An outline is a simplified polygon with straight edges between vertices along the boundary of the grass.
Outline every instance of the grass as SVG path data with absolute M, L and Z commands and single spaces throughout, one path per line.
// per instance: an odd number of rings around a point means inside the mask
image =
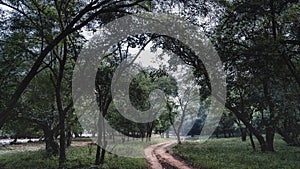
M 133 158 L 117 156 L 113 154 L 106 153 L 105 160 L 105 164 L 101 167 L 93 165 L 95 159 L 96 149 L 95 144 L 92 149 L 92 153 L 90 155 L 88 146 L 75 147 L 71 147 L 67 149 L 67 159 L 66 168 L 79 169 L 142 169 L 146 169 L 146 162 L 144 158 Z M 43 149 L 38 151 L 32 151 L 18 152 L 14 151 L 10 153 L 4 152 L 4 150 L 2 154 L 0 150 L 0 169 L 16 169 L 14 168 L 31 169 L 33 168 L 38 169 L 54 169 L 58 168 L 58 156 L 50 157 L 47 154 Z M 130 153 L 136 152 L 142 157 L 143 148 L 151 144 L 155 144 L 166 140 L 167 139 L 162 139 L 155 135 L 151 141 L 152 142 L 143 142 L 139 141 L 127 142 L 119 145 L 114 149 L 120 151 L 121 154 L 125 154 L 130 155 Z M 89 141 L 90 139 L 85 140 L 79 139 L 75 141 Z M 132 152 L 128 152 L 128 147 L 129 147 Z
M 275 145 L 276 153 L 261 153 L 259 150 L 255 151 L 252 150 L 249 140 L 246 142 L 242 142 L 240 138 L 216 139 L 211 139 L 204 143 L 200 143 L 196 141 L 190 141 L 184 142 L 180 145 L 177 145 L 172 148 L 174 153 L 189 163 L 196 168 L 207 169 L 236 169 L 288 169 L 296 169 L 300 168 L 300 148 L 287 146 L 280 138 L 276 137 Z M 83 146 L 81 147 L 72 147 L 67 149 L 67 154 L 68 160 L 66 164 L 67 168 L 82 169 L 142 169 L 146 168 L 146 161 L 142 158 L 136 158 L 122 157 L 111 154 L 107 154 L 105 160 L 105 164 L 101 167 L 93 165 L 95 158 L 96 146 L 93 146 L 92 154 L 89 154 L 89 150 L 87 146 Z M 0 154 L 0 169 L 12 169 L 16 168 L 29 169 L 33 168 L 42 169 L 53 169 L 58 168 L 58 156 L 51 157 L 50 158 L 44 150 L 36 151 Z M 141 145 L 134 142 L 122 145 L 124 146 L 131 145 L 136 145 L 136 149 L 133 150 L 139 149 L 146 145 L 144 141 Z M 158 138 L 152 140 L 151 145 L 162 141 L 164 141 Z M 256 144 L 258 146 L 257 141 Z
M 153 144 L 155 144 L 169 140 L 171 140 L 166 138 L 163 139 L 156 135 L 152 136 L 152 137 L 150 142 L 149 142 L 137 140 L 121 143 L 111 144 L 106 149 L 114 154 L 118 154 L 121 156 L 127 156 L 135 158 L 144 156 L 144 149 L 150 145 Z
M 102 168 L 105 169 L 142 169 L 146 168 L 146 164 L 144 159 L 138 158 L 132 158 L 118 157 L 112 154 L 107 154 L 105 159 L 105 163 L 102 167 L 91 165 L 94 164 L 96 147 L 93 147 L 93 152 L 90 156 L 88 147 L 84 146 L 82 147 L 72 147 L 67 149 L 67 154 L 68 160 L 66 164 L 67 168 L 90 169 Z M 13 153 L 0 156 L 0 168 L 9 169 L 21 168 L 24 169 L 30 169 L 34 168 L 39 169 L 53 169 L 58 168 L 58 157 L 49 157 L 45 151 L 41 150 L 42 151 L 29 152 Z
M 5 154 L 12 153 L 28 151 L 37 151 L 43 149 L 45 149 L 45 144 L 39 143 L 24 143 L 26 144 L 16 145 L 6 145 L 5 147 L 1 147 L 0 145 L 0 156 Z
M 272 169 L 300 169 L 300 148 L 288 146 L 277 136 L 274 145 L 277 152 L 271 153 L 263 153 L 258 150 L 254 151 L 251 146 L 249 140 L 246 142 L 242 142 L 240 138 L 229 138 L 211 139 L 204 143 L 194 142 L 184 142 L 180 145 L 175 145 L 172 149 L 175 154 L 196 168 L 207 169 Z M 257 147 L 258 145 L 257 141 L 256 143 Z

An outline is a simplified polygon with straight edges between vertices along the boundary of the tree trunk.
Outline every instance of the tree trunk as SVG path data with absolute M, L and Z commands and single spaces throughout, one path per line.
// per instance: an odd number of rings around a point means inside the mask
M 96 155 L 95 165 L 99 165 L 104 163 L 104 159 L 106 151 L 105 148 L 106 150 L 107 143 L 106 138 L 106 134 L 104 120 L 104 116 L 106 115 L 108 107 L 109 103 L 106 107 L 105 105 L 104 111 L 102 113 L 101 110 L 98 119 L 98 132 L 97 145 L 98 143 Z
M 74 132 L 74 134 L 75 138 L 81 137 L 80 136 L 78 132 Z
M 60 140 L 59 138 L 60 143 L 59 162 L 59 167 L 61 168 L 65 168 L 66 156 L 66 125 L 65 127 L 66 116 L 68 109 L 69 108 L 64 109 L 63 107 L 62 88 L 62 82 L 64 74 L 65 67 L 67 58 L 68 50 L 66 38 L 63 42 L 63 54 L 62 58 L 59 63 L 59 67 L 58 76 L 56 79 L 56 84 L 54 84 L 55 89 L 55 93 L 57 108 L 59 115 L 59 126 Z
M 176 133 L 177 137 L 178 144 L 181 144 L 181 140 L 179 132 L 177 135 Z
M 151 123 L 147 123 L 147 130 L 146 141 L 150 142 L 151 140 L 152 133 L 153 127 L 153 122 L 149 122 Z
M 14 137 L 14 141 L 13 139 L 12 143 L 17 143 L 18 135 L 16 134 Z
M 250 140 L 253 150 L 257 149 L 256 148 L 253 138 L 252 133 L 253 132 L 249 131 L 249 136 Z
M 274 151 L 274 147 L 273 145 L 275 133 L 275 127 L 276 123 L 275 119 L 275 115 L 274 102 L 273 104 L 272 99 L 269 93 L 269 86 L 267 81 L 264 81 L 263 86 L 265 99 L 268 104 L 269 109 L 269 113 L 270 115 L 268 123 L 266 125 L 266 140 L 265 151 L 275 152 Z
M 223 131 L 224 138 L 227 138 L 226 134 L 226 130 L 224 128 Z
M 98 122 L 98 129 L 97 144 L 97 149 L 96 154 L 95 165 L 100 165 L 101 151 L 102 147 L 101 149 L 102 143 L 102 135 L 103 131 L 102 130 L 102 114 L 100 111 Z
M 241 128 L 241 137 L 243 142 L 245 142 L 247 137 L 247 129 L 245 128 Z M 251 131 L 250 130 L 250 132 L 251 132 Z
M 60 143 L 59 160 L 59 164 L 60 168 L 63 168 L 64 166 L 64 164 L 66 160 L 66 142 L 65 125 L 65 117 L 64 113 L 60 113 L 59 117 L 59 121 L 60 137 L 59 141 Z
M 104 144 L 101 152 L 100 163 L 100 164 L 104 164 L 104 160 L 106 151 L 107 142 L 105 139 Z
M 166 132 L 166 138 L 169 138 L 169 128 Z
M 71 131 L 68 131 L 67 134 L 67 147 L 71 146 L 72 140 L 72 135 Z
M 300 142 L 298 138 L 297 139 L 297 135 L 293 135 L 289 134 L 286 130 L 285 132 L 285 129 L 278 129 L 277 132 L 280 136 L 282 136 L 283 139 L 288 145 L 293 146 L 298 146 L 298 147 L 300 146 Z
M 100 165 L 100 157 L 101 153 L 100 155 L 101 149 L 101 148 L 98 144 L 97 146 L 96 157 L 95 161 L 95 165 Z
M 54 132 L 51 130 L 44 130 L 45 137 L 46 149 L 47 152 L 52 155 L 58 155 L 59 151 L 59 146 L 57 142 L 55 141 Z
M 265 152 L 266 151 L 274 152 L 274 148 L 273 144 L 274 140 L 275 132 L 274 128 L 271 126 L 267 126 L 266 129 L 266 148 Z
M 172 126 L 175 134 L 176 135 L 178 144 L 181 144 L 180 134 L 180 130 L 178 129 L 177 131 L 174 125 L 173 123 Z M 179 128 L 180 128 L 180 127 L 179 126 Z
M 266 151 L 266 143 L 263 136 L 262 135 L 259 131 L 254 128 L 253 127 L 242 115 L 242 114 L 238 113 L 240 112 L 238 111 L 234 108 L 229 105 L 230 104 L 225 104 L 226 108 L 227 108 L 233 112 L 239 120 L 243 122 L 243 123 L 249 131 L 253 133 L 253 134 L 257 139 L 260 145 L 261 149 L 262 152 Z

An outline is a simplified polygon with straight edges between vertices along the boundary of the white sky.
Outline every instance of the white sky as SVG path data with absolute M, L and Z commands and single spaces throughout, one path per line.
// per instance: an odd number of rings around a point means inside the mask
M 0 4 L 0 8 L 4 10 L 12 10 L 12 9 L 4 5 Z
M 147 67 L 156 68 L 154 69 L 159 69 L 160 64 L 161 65 L 165 65 L 168 66 L 168 59 L 171 57 L 165 54 L 164 54 L 162 58 L 158 58 L 160 57 L 157 55 L 161 55 L 163 51 L 161 50 L 163 49 L 157 49 L 157 51 L 155 52 L 151 52 L 150 47 L 153 44 L 149 43 L 145 48 L 139 55 L 135 61 L 134 63 L 141 65 L 141 66 L 146 68 Z M 140 49 L 130 49 L 129 52 L 134 56 L 136 56 Z

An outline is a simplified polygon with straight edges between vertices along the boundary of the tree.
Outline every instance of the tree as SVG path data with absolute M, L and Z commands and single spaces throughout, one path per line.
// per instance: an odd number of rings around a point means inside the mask
M 18 117 L 23 120 L 31 123 L 28 124 L 34 124 L 40 127 L 43 131 L 46 144 L 46 149 L 49 154 L 57 155 L 59 152 L 59 146 L 56 140 L 56 136 L 59 132 L 58 123 L 58 113 L 55 107 L 55 97 L 54 88 L 51 84 L 51 80 L 49 75 L 49 71 L 45 71 L 36 76 L 33 81 L 29 86 L 26 92 L 23 96 L 24 100 L 24 107 L 22 113 L 19 113 Z
M 243 1 L 234 1 L 227 4 L 225 16 L 216 31 L 215 43 L 225 65 L 229 78 L 229 94 L 227 106 L 246 126 L 256 137 L 259 140 L 262 151 L 274 151 L 273 141 L 275 132 L 278 131 L 280 119 L 285 119 L 286 114 L 282 113 L 284 96 L 283 89 L 287 88 L 284 82 L 288 81 L 292 84 L 299 84 L 295 64 L 299 64 L 290 55 L 295 46 L 287 43 L 285 33 L 283 32 L 293 32 L 287 27 L 283 27 L 279 18 L 286 13 L 286 11 L 294 7 L 295 1 L 271 1 L 253 1 L 249 2 Z M 252 125 L 251 121 L 259 117 L 261 120 L 258 127 Z M 263 139 L 262 131 L 266 133 L 266 137 Z M 293 89 L 299 91 L 299 86 Z M 294 36 L 287 36 L 288 39 Z
M 132 12 L 136 10 L 130 8 L 143 1 L 126 2 L 94 1 L 90 2 L 80 1 L 50 1 L 46 3 L 39 1 L 0 1 L 0 4 L 5 6 L 11 9 L 11 20 L 14 21 L 11 27 L 13 27 L 16 22 L 18 28 L 24 27 L 25 32 L 21 28 L 23 35 L 33 35 L 34 42 L 30 41 L 32 46 L 22 46 L 24 51 L 32 56 L 32 59 L 27 68 L 22 72 L 23 76 L 23 80 L 16 86 L 15 91 L 12 95 L 11 100 L 6 103 L 4 103 L 6 106 L 1 113 L 0 125 L 2 125 L 9 116 L 17 102 L 33 78 L 45 68 L 49 68 L 52 72 L 52 78 L 55 91 L 55 95 L 56 107 L 59 113 L 60 133 L 60 166 L 63 166 L 66 159 L 65 154 L 65 121 L 67 113 L 72 106 L 72 102 L 64 103 L 65 100 L 62 97 L 63 93 L 64 79 L 68 68 L 72 69 L 72 65 L 76 59 L 78 51 L 76 51 L 77 41 L 72 38 L 78 37 L 80 29 L 91 24 L 94 19 L 96 19 L 99 25 L 105 24 L 116 17 L 119 17 L 127 13 L 126 8 Z M 29 36 L 24 38 L 31 40 Z M 70 54 L 72 48 L 74 53 Z M 15 31 L 13 28 L 11 31 Z
M 181 136 L 183 135 L 187 135 L 189 131 L 192 127 L 199 113 L 200 107 L 200 103 L 199 86 L 197 86 L 195 80 L 194 82 L 189 71 L 184 68 L 179 67 L 178 65 L 178 71 L 181 72 L 177 74 L 176 73 L 177 85 L 179 85 L 177 93 L 178 94 L 174 97 L 167 97 L 168 101 L 167 102 L 167 109 L 170 116 L 170 121 L 173 113 L 175 113 L 175 116 L 174 121 L 171 121 L 172 126 L 177 138 L 177 142 L 181 145 Z
M 113 2 L 107 1 L 92 1 L 88 3 L 83 1 L 76 3 L 72 1 L 64 2 L 53 1 L 46 5 L 37 4 L 33 1 L 29 1 L 34 5 L 28 5 L 28 3 L 24 1 L 13 2 L 0 1 L 0 4 L 10 8 L 21 18 L 27 18 L 34 27 L 43 28 L 38 30 L 39 35 L 44 35 L 44 26 L 48 26 L 41 22 L 37 27 L 35 24 L 35 20 L 31 16 L 42 16 L 50 20 L 52 19 L 51 16 L 43 15 L 53 12 L 59 16 L 64 16 L 63 22 L 58 22 L 62 24 L 62 30 L 58 32 L 50 32 L 54 34 L 48 39 L 47 45 L 42 45 L 41 49 L 36 55 L 38 56 L 34 61 L 28 72 L 24 78 L 19 84 L 11 98 L 7 103 L 6 109 L 1 112 L 0 124 L 2 125 L 9 116 L 17 102 L 20 97 L 34 76 L 38 73 L 41 66 L 44 60 L 50 52 L 52 50 L 62 41 L 69 35 L 73 33 L 78 31 L 85 26 L 90 22 L 99 17 L 99 25 L 103 24 L 114 18 L 101 19 L 101 15 L 104 17 L 106 13 L 116 13 L 118 12 L 122 14 L 127 13 L 126 8 L 130 9 L 130 8 L 135 6 L 144 0 L 138 0 L 136 1 L 127 3 L 122 1 Z M 41 7 L 45 7 L 50 6 L 54 8 L 54 10 L 49 12 L 45 12 Z M 75 3 L 78 8 L 70 7 Z M 28 15 L 31 14 L 35 14 L 35 11 L 39 13 L 36 15 Z M 42 36 L 43 43 L 46 37 Z
M 229 113 L 224 113 L 217 128 L 216 128 L 217 138 L 219 134 L 220 131 L 222 133 L 224 138 L 226 138 L 228 133 L 228 137 L 233 137 L 234 126 L 235 122 L 235 118 L 233 114 Z
M 98 130 L 97 143 L 98 141 L 96 156 L 95 164 L 97 165 L 105 163 L 104 162 L 104 157 L 105 155 L 107 142 L 105 137 L 106 137 L 105 127 L 104 123 L 104 119 L 108 113 L 108 109 L 112 101 L 111 90 L 111 82 L 115 68 L 116 68 L 114 62 L 113 61 L 109 62 L 101 62 L 97 72 L 95 84 L 96 91 L 96 95 L 99 109 L 99 113 L 97 125 Z

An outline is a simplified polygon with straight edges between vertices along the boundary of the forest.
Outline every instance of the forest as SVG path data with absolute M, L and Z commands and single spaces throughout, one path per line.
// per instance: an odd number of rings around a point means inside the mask
M 246 168 L 260 160 L 265 161 L 276 158 L 274 165 L 266 164 L 261 168 L 299 168 L 300 148 L 300 2 L 296 0 L 92 0 L 0 0 L 0 129 L 0 168 L 15 168 L 10 160 L 22 159 L 19 155 L 25 152 L 28 159 L 40 158 L 44 162 L 26 161 L 31 165 L 25 166 L 26 160 L 19 160 L 21 168 L 102 168 L 160 168 L 178 168 L 175 163 L 184 162 L 186 167 L 203 168 Z M 230 153 L 239 151 L 255 161 L 245 162 L 238 157 L 226 160 L 238 165 L 226 166 L 214 157 L 209 159 L 199 152 L 215 155 L 224 153 L 229 159 Z M 158 144 L 165 145 L 152 148 L 160 167 L 150 164 L 146 149 Z M 42 149 L 10 153 L 17 146 L 31 147 L 42 146 Z M 170 154 L 179 157 L 172 162 L 164 162 L 164 157 Z M 19 143 L 24 139 L 29 139 L 28 143 Z M 292 153 L 287 157 L 282 156 Z

